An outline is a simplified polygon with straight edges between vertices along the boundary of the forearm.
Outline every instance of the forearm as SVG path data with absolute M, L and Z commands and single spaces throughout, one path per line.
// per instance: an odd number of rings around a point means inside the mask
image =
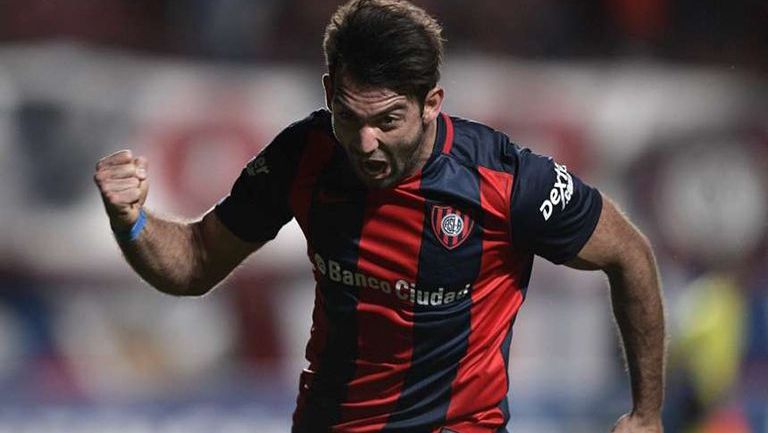
M 626 359 L 631 381 L 634 414 L 641 417 L 659 415 L 663 400 L 665 344 L 665 335 L 663 305 L 658 273 L 653 255 L 647 241 L 643 240 L 634 251 L 628 251 L 621 262 L 606 269 L 611 287 L 611 297 L 614 314 L 621 333 Z
M 199 231 L 193 223 L 167 220 L 147 212 L 147 222 L 137 239 L 133 241 L 124 241 L 118 243 L 127 261 L 142 278 L 160 291 L 175 295 L 199 295 L 204 293 L 209 289 L 202 280 L 203 259 L 201 253 Z
M 148 193 L 147 160 L 143 157 L 134 158 L 131 150 L 121 150 L 99 160 L 93 180 L 98 187 L 111 225 L 117 234 L 118 242 L 128 262 L 142 278 L 162 292 L 177 295 L 202 295 L 221 281 L 252 252 L 260 248 L 263 242 L 248 242 L 240 239 L 221 223 L 212 209 L 199 220 L 191 223 L 163 219 L 145 211 L 146 221 L 142 227 L 141 211 Z

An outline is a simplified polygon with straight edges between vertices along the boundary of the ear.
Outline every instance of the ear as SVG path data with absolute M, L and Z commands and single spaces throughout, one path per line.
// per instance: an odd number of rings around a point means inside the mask
M 425 98 L 422 116 L 422 121 L 426 124 L 428 124 L 435 120 L 440 113 L 444 96 L 444 91 L 440 86 L 436 86 L 428 92 Z
M 322 77 L 322 81 L 325 95 L 326 105 L 329 110 L 331 110 L 332 103 L 333 97 L 333 81 L 330 75 L 326 73 Z

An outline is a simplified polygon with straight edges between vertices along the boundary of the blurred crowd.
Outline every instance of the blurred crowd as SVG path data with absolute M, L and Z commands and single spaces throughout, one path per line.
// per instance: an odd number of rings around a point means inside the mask
M 323 70 L 321 35 L 336 1 L 220 0 L 6 0 L 0 2 L 0 225 L 0 388 L 0 431 L 105 431 L 80 428 L 94 416 L 96 402 L 113 402 L 137 419 L 112 418 L 115 432 L 125 425 L 182 409 L 182 415 L 161 424 L 186 423 L 200 428 L 167 431 L 225 431 L 201 426 L 231 422 L 235 432 L 257 423 L 267 432 L 286 431 L 313 303 L 309 268 L 299 230 L 291 226 L 210 297 L 182 300 L 158 294 L 137 281 L 116 248 L 90 176 L 97 158 L 125 146 L 149 157 L 152 183 L 149 204 L 153 210 L 186 217 L 200 214 L 225 194 L 244 163 L 284 126 L 323 104 L 318 79 Z M 550 154 L 619 201 L 655 245 L 666 293 L 670 334 L 668 390 L 665 418 L 668 433 L 768 433 L 768 75 L 768 3 L 764 1 L 673 0 L 489 1 L 417 0 L 444 24 L 448 53 L 444 80 L 447 112 L 487 122 L 540 153 Z M 513 432 L 587 432 L 606 427 L 628 404 L 627 385 L 600 275 L 570 271 L 537 261 L 529 295 L 516 328 L 511 364 Z M 65 417 L 71 428 L 54 430 L 38 422 L 49 406 L 70 408 Z M 129 432 L 151 432 L 167 430 L 142 424 Z M 191 416 L 206 404 L 206 424 Z
M 444 24 L 451 51 L 478 51 L 537 59 L 570 58 L 603 58 L 629 55 L 675 61 L 740 64 L 764 69 L 768 64 L 768 4 L 758 0 L 719 1 L 715 0 L 586 0 L 571 2 L 548 0 L 490 0 L 469 4 L 455 0 L 421 0 L 415 2 L 425 7 Z M 8 0 L 0 3 L 0 41 L 8 42 L 49 38 L 69 38 L 92 43 L 166 55 L 171 54 L 223 60 L 246 61 L 283 60 L 321 62 L 320 39 L 328 18 L 339 2 L 332 0 L 257 0 L 181 0 Z

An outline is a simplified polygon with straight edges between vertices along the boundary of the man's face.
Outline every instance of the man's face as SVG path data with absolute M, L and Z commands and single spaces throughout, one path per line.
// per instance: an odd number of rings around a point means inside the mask
M 346 152 L 357 176 L 369 187 L 386 188 L 419 170 L 430 154 L 433 146 L 434 134 L 427 134 L 432 118 L 425 116 L 420 104 L 415 100 L 387 89 L 360 86 L 342 74 L 333 83 L 328 75 L 324 77 L 327 103 L 332 113 L 334 134 Z

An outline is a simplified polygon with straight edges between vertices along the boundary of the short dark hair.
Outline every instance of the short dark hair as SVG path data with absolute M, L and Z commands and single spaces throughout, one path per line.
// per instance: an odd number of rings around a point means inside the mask
M 443 50 L 442 28 L 437 21 L 420 8 L 404 0 L 352 0 L 337 9 L 326 28 L 323 44 L 328 70 L 334 82 L 341 71 L 358 84 L 386 88 L 416 99 L 423 104 L 426 95 L 439 82 Z

